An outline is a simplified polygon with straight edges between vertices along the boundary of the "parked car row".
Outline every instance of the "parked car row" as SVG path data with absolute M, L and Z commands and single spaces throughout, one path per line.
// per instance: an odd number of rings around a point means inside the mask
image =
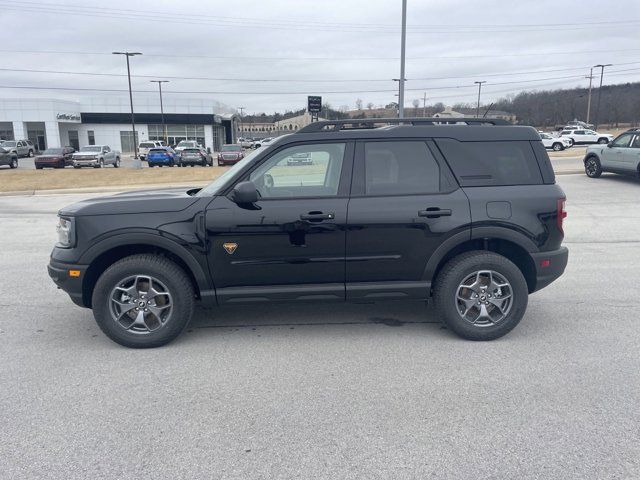
M 160 167 L 167 166 L 171 167 L 175 166 L 182 167 L 199 165 L 202 166 L 213 166 L 213 161 L 212 156 L 203 148 L 194 142 L 196 146 L 190 147 L 184 147 L 179 151 L 167 146 L 159 147 L 149 150 L 147 157 L 147 162 L 149 167 Z
M 255 149 L 268 144 L 276 137 L 255 138 L 244 138 L 240 137 L 237 142 L 241 147 L 247 149 L 251 148 Z

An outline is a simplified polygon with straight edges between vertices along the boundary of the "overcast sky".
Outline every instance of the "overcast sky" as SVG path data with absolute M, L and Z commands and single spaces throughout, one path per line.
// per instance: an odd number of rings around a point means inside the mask
M 0 0 L 2 61 L 0 65 L 0 86 L 117 90 L 113 92 L 0 88 L 0 97 L 43 97 L 78 99 L 83 96 L 122 95 L 127 86 L 124 59 L 109 52 L 121 50 L 138 51 L 144 55 L 132 59 L 134 97 L 158 94 L 150 78 L 172 80 L 165 88 L 167 97 L 215 99 L 233 108 L 244 106 L 246 114 L 304 108 L 307 94 L 318 94 L 335 108 L 354 107 L 357 98 L 378 105 L 395 101 L 399 74 L 401 0 L 335 0 L 227 1 L 162 0 L 129 2 L 121 0 L 67 2 L 63 0 L 29 1 Z M 640 80 L 640 0 L 585 0 L 566 2 L 555 0 L 408 0 L 407 66 L 406 105 L 427 93 L 427 103 L 475 102 L 477 90 L 473 80 L 484 80 L 482 103 L 487 104 L 498 98 L 525 89 L 547 89 L 588 85 L 589 66 L 601 63 L 613 63 L 605 72 L 605 84 Z M 103 76 L 15 71 L 33 70 L 112 74 Z

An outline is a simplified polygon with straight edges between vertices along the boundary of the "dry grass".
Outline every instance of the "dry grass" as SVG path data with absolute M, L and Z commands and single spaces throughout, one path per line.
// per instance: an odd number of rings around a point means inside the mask
M 0 192 L 62 189 L 96 187 L 141 186 L 156 184 L 187 184 L 191 182 L 208 182 L 220 175 L 226 169 L 221 167 L 169 168 L 143 168 L 139 170 L 124 168 L 116 169 L 107 167 L 102 169 L 85 169 L 25 170 L 19 169 L 15 170 L 1 169 L 0 174 Z

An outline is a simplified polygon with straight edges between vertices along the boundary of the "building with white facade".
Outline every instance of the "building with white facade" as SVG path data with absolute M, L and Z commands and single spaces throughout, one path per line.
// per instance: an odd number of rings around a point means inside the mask
M 51 99 L 0 99 L 0 139 L 7 140 L 30 139 L 40 150 L 63 146 L 71 146 L 77 149 L 83 145 L 104 144 L 123 152 L 133 152 L 133 137 L 129 102 L 127 98 L 105 96 L 74 101 Z M 208 100 L 172 98 L 164 99 L 164 116 L 168 144 L 173 145 L 182 140 L 195 140 L 214 151 L 219 150 L 224 143 L 235 143 L 240 119 L 232 110 L 216 101 Z M 134 105 L 137 143 L 148 140 L 161 140 L 165 138 L 161 115 L 157 99 L 142 97 L 135 99 Z

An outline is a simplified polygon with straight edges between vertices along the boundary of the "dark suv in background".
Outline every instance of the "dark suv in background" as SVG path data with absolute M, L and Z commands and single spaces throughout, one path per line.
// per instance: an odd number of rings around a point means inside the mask
M 510 125 L 498 119 L 424 119 L 328 121 L 314 123 L 256 150 L 203 189 L 134 192 L 80 202 L 59 211 L 59 241 L 51 255 L 49 273 L 57 285 L 66 291 L 77 305 L 92 308 L 99 327 L 116 342 L 131 347 L 155 347 L 173 340 L 189 323 L 196 301 L 206 306 L 264 302 L 433 300 L 441 321 L 463 338 L 488 341 L 505 335 L 519 323 L 527 307 L 528 295 L 548 285 L 564 272 L 569 252 L 562 245 L 565 195 L 556 183 L 551 164 L 537 132 L 533 128 Z

